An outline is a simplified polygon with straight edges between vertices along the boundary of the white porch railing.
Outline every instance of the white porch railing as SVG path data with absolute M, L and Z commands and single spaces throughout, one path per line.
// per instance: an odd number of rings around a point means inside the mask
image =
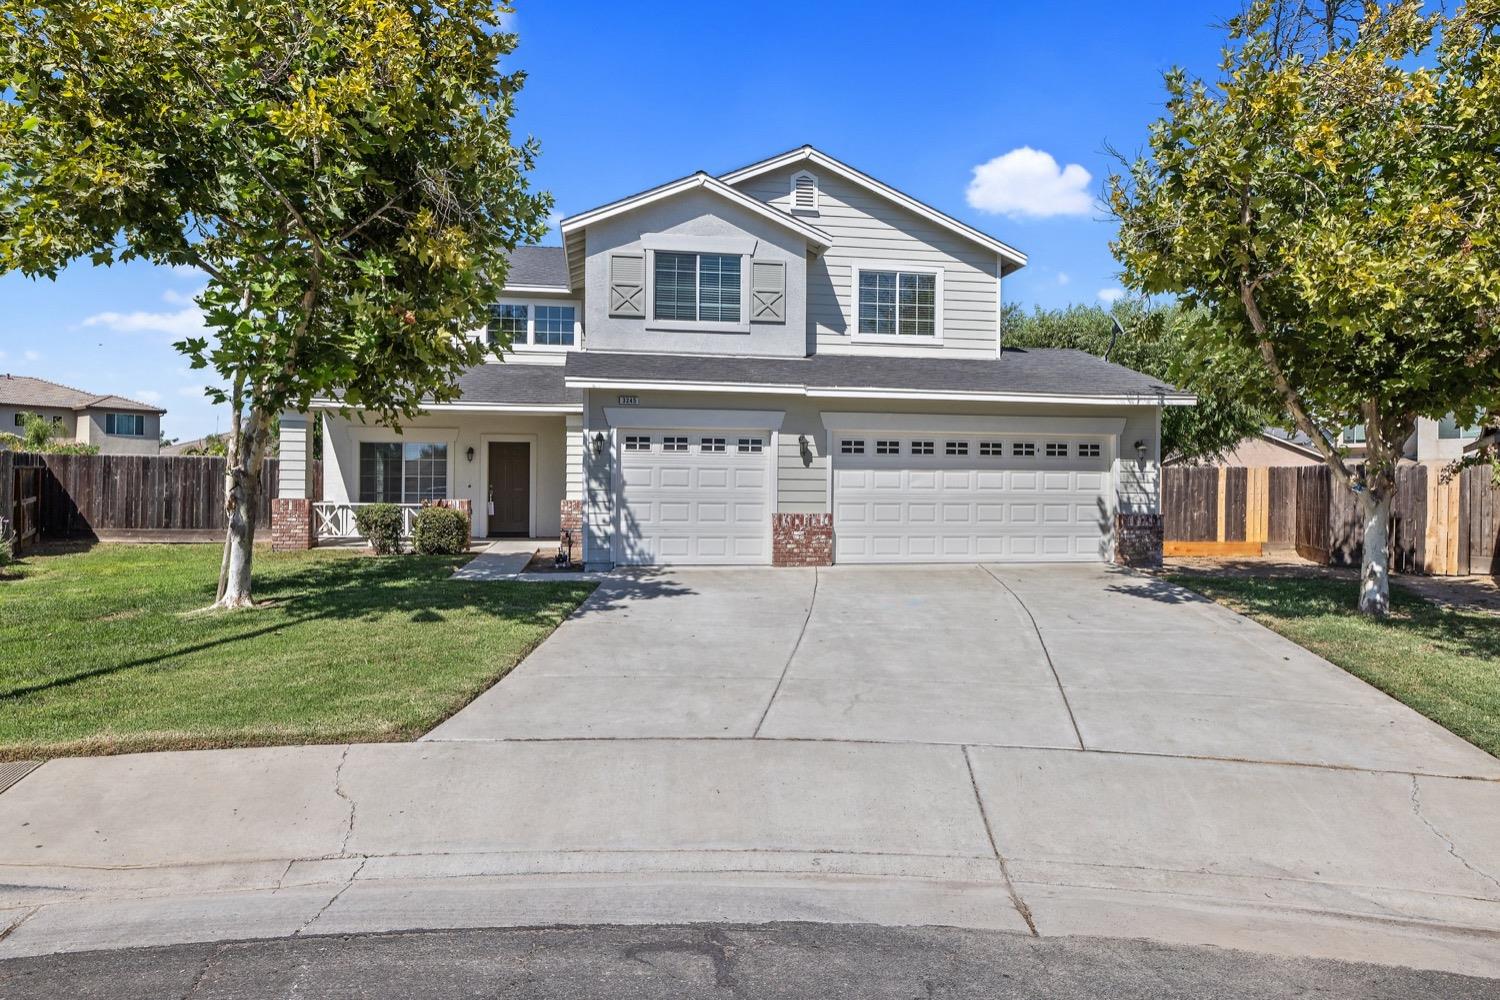
M 315 519 L 315 536 L 320 541 L 342 541 L 362 538 L 356 523 L 356 510 L 371 505 L 366 503 L 314 502 L 313 507 Z M 395 504 L 402 509 L 402 520 L 401 537 L 410 538 L 416 513 L 421 509 L 421 504 Z

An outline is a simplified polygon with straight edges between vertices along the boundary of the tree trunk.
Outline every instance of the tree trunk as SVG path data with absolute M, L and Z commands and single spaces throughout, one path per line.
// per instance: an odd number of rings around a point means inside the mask
M 215 607 L 233 609 L 253 606 L 252 591 L 252 569 L 256 511 L 267 431 L 269 424 L 262 414 L 252 408 L 241 433 L 237 427 L 226 462 L 225 507 L 227 526 L 224 552 Z
M 1390 549 L 1389 529 L 1392 498 L 1392 493 L 1386 490 L 1364 491 L 1359 495 L 1364 529 L 1359 598 L 1359 609 L 1362 613 L 1376 617 L 1387 617 L 1390 609 L 1389 583 Z

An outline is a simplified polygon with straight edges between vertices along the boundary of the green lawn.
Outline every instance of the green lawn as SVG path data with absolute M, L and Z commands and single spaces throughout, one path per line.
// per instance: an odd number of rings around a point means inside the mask
M 179 748 L 409 739 L 431 728 L 499 679 L 556 627 L 590 592 L 592 585 L 454 582 L 448 576 L 464 557 L 375 557 L 335 550 L 282 554 L 256 550 L 255 596 L 271 606 L 250 611 L 191 613 L 211 603 L 221 549 L 214 545 L 99 546 L 84 552 L 33 555 L 0 571 L 0 759 Z
M 1392 586 L 1393 615 L 1383 622 L 1367 619 L 1356 611 L 1357 587 L 1353 579 L 1279 578 L 1247 578 L 1194 574 L 1170 575 L 1171 581 L 1199 592 L 1245 614 L 1366 681 L 1491 754 L 1500 756 L 1500 618 L 1483 612 L 1448 610 L 1398 586 Z

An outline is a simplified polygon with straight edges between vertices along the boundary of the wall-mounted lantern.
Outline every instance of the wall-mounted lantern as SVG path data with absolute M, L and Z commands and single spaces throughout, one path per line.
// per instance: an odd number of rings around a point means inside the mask
M 602 455 L 604 451 L 606 441 L 605 436 L 602 432 L 596 432 L 593 437 L 592 442 L 592 447 L 593 453 L 596 458 Z
M 800 455 L 805 467 L 811 467 L 814 456 L 812 450 L 810 440 L 806 434 L 799 434 L 798 441 Z
M 466 458 L 469 463 L 473 463 L 475 456 L 475 448 L 471 446 L 466 449 Z
M 1145 440 L 1137 440 L 1134 444 L 1134 449 L 1139 460 L 1144 461 L 1147 455 L 1147 448 Z

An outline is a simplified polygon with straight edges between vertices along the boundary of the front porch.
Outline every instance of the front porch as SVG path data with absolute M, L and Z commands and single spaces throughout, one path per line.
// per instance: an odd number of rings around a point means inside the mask
M 484 409 L 454 406 L 425 412 L 398 428 L 341 415 L 332 409 L 283 414 L 281 426 L 281 469 L 273 511 L 273 547 L 282 550 L 361 542 L 356 513 L 374 503 L 394 504 L 403 511 L 402 537 L 410 536 L 416 514 L 424 504 L 445 503 L 469 513 L 474 540 L 513 539 L 521 544 L 554 545 L 565 530 L 578 544 L 581 485 L 570 473 L 569 452 L 582 450 L 582 415 L 564 406 Z M 315 435 L 321 437 L 322 484 L 311 483 Z

